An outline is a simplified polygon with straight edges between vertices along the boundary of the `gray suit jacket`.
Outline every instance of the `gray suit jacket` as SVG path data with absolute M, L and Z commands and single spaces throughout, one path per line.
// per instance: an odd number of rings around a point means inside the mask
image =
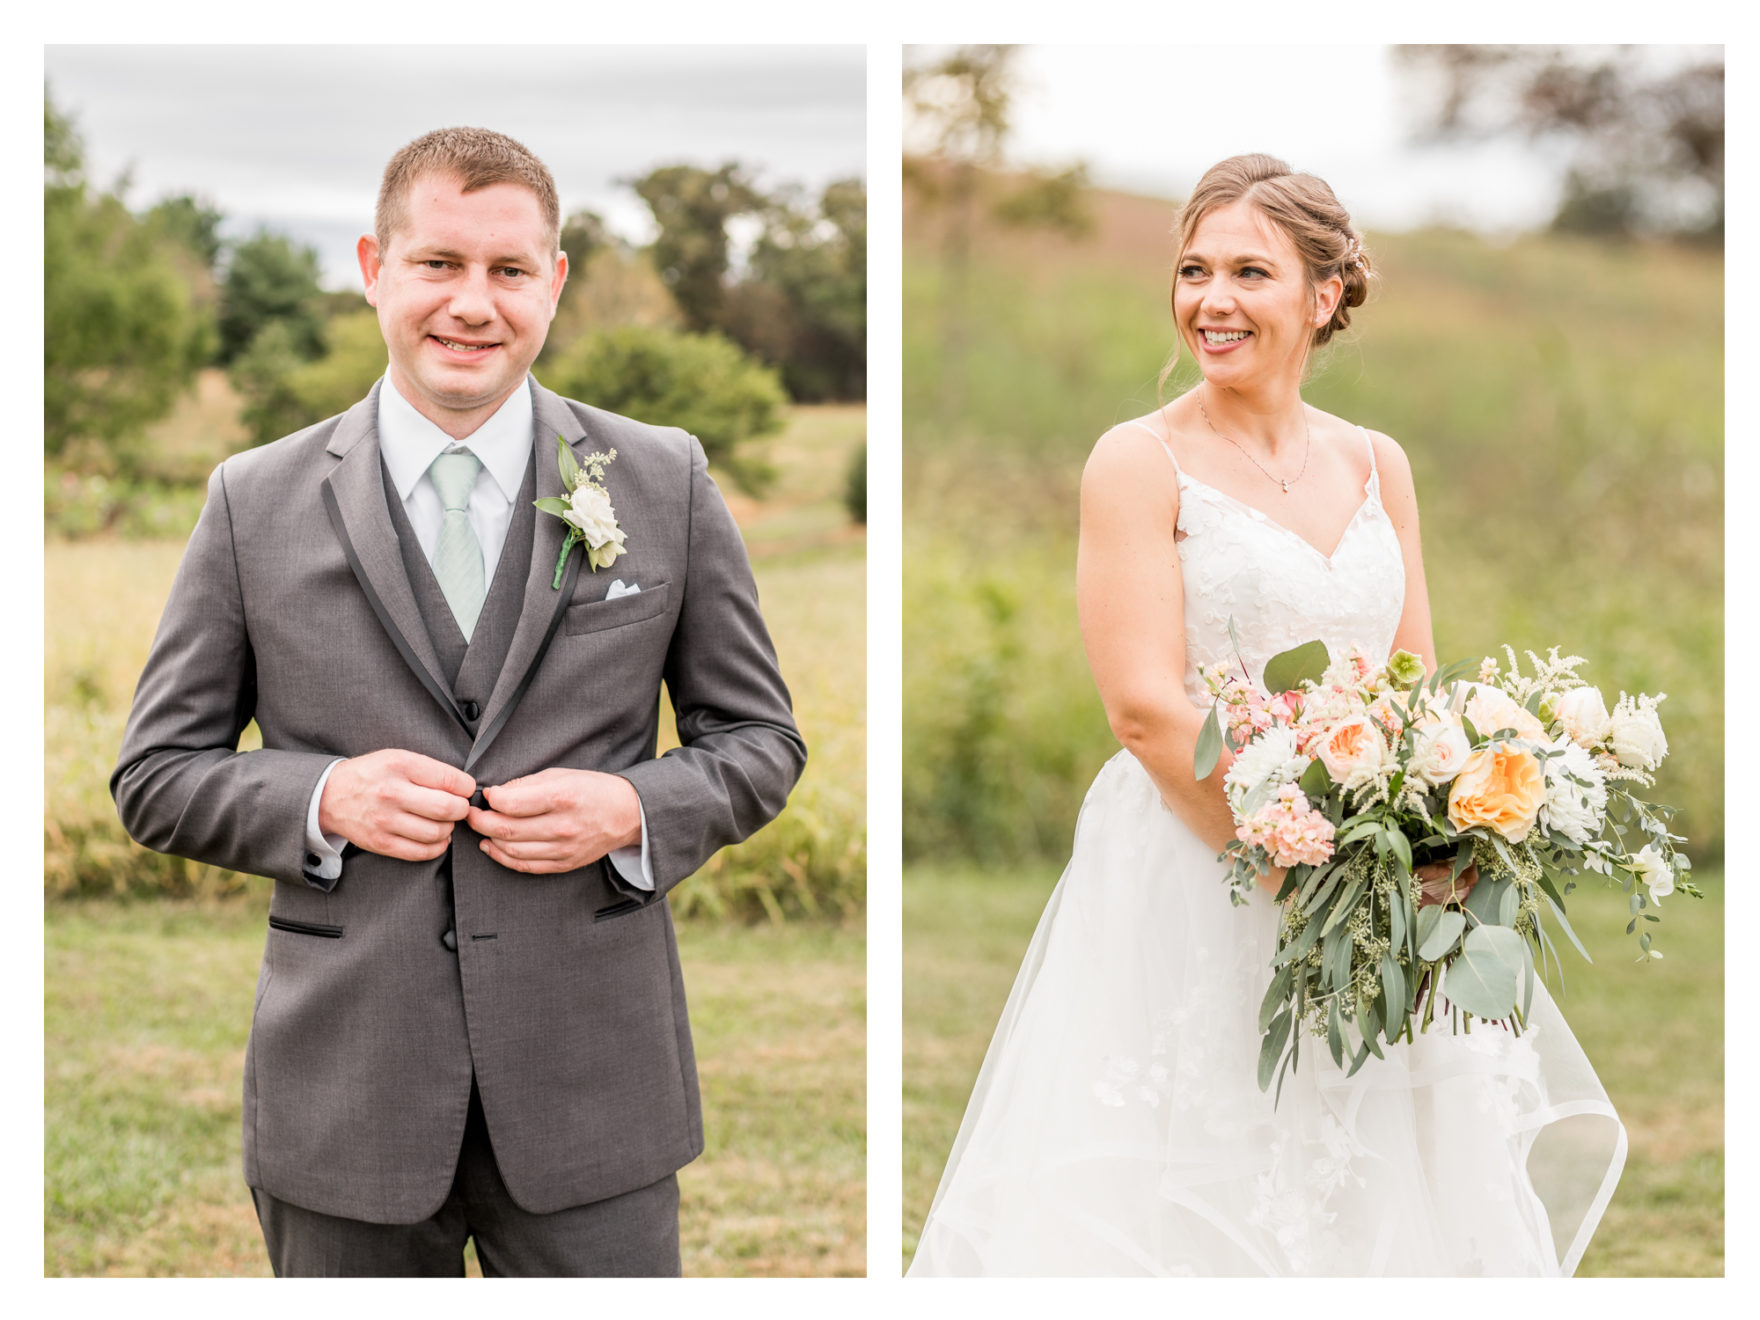
M 656 1182 L 701 1152 L 702 1127 L 683 987 L 665 891 L 779 813 L 805 762 L 741 540 L 694 438 L 562 399 L 533 382 L 538 495 L 562 494 L 554 453 L 559 433 L 581 454 L 618 449 L 604 479 L 629 542 L 613 571 L 586 572 L 577 548 L 560 591 L 550 585 L 564 530 L 559 518 L 536 517 L 522 602 L 505 659 L 484 701 L 452 689 L 422 619 L 388 511 L 375 432 L 376 393 L 341 416 L 224 462 L 213 477 L 138 688 L 111 788 L 126 828 L 144 846 L 275 880 L 244 1078 L 244 1167 L 249 1184 L 312 1210 L 372 1222 L 412 1223 L 437 1211 L 450 1189 L 474 1071 L 498 1163 L 513 1199 L 535 1213 L 586 1203 Z M 489 860 L 462 822 L 446 857 L 412 864 L 349 848 L 336 883 L 308 875 L 304 836 L 310 795 L 332 758 L 403 747 L 461 767 L 486 786 L 555 766 L 618 772 L 639 791 L 657 892 L 630 890 L 606 860 L 554 877 L 514 873 Z M 673 704 L 681 747 L 655 758 L 662 680 Z M 238 736 L 254 717 L 264 747 L 240 754 Z M 613 577 L 640 585 L 640 593 L 605 600 Z

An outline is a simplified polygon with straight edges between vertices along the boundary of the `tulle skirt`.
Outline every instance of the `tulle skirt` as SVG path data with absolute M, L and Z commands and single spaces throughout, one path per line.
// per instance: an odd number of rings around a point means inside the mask
M 1346 1078 L 1320 1039 L 1307 1039 L 1277 1103 L 1257 1087 L 1258 1012 L 1276 939 L 1276 910 L 1267 894 L 1232 906 L 1216 855 L 1171 813 L 1134 757 L 1120 752 L 1095 779 L 1078 822 L 1073 855 L 1043 914 L 988 1052 L 909 1271 L 910 1275 L 1203 1276 L 1570 1275 L 1612 1193 L 1625 1159 L 1626 1132 L 1545 986 L 1535 987 L 1530 1024 L 1520 1037 L 1485 1023 L 1457 1036 L 1443 1022 Z

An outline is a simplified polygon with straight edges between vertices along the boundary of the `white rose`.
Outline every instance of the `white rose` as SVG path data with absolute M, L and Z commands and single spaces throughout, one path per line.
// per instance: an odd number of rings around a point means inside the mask
M 1563 835 L 1580 848 L 1600 834 L 1604 822 L 1607 798 L 1604 776 L 1590 753 L 1568 737 L 1562 736 L 1552 744 L 1564 755 L 1547 759 L 1545 766 L 1546 799 L 1540 809 L 1538 819 L 1541 826 Z
M 1592 747 L 1608 737 L 1611 721 L 1601 692 L 1596 687 L 1584 686 L 1564 693 L 1555 704 L 1555 713 L 1564 731 L 1574 743 L 1586 748 Z
M 1662 853 L 1654 844 L 1647 844 L 1632 860 L 1632 869 L 1648 888 L 1651 900 L 1656 902 L 1674 891 L 1673 873 Z
M 1259 736 L 1237 754 L 1225 777 L 1225 785 L 1231 806 L 1238 812 L 1242 803 L 1262 785 L 1272 789 L 1299 780 L 1311 761 L 1298 752 L 1295 730 L 1284 727 L 1273 727 Z
M 1663 697 L 1641 697 L 1635 702 L 1623 696 L 1611 717 L 1608 738 L 1609 748 L 1622 766 L 1648 771 L 1656 769 L 1667 755 L 1668 747 L 1667 740 L 1654 707 Z
M 622 545 L 623 535 L 617 526 L 615 514 L 607 492 L 597 486 L 583 485 L 574 490 L 569 498 L 570 508 L 564 515 L 564 520 L 579 530 L 590 548 L 597 549 L 610 541 Z
M 1470 753 L 1465 733 L 1458 721 L 1428 720 L 1419 724 L 1407 773 L 1431 787 L 1452 781 L 1460 771 Z

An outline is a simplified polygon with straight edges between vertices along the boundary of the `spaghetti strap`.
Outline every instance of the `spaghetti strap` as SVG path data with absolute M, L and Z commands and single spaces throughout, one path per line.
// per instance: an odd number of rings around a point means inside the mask
M 1183 475 L 1178 463 L 1164 437 L 1139 419 L 1131 419 L 1121 424 L 1135 426 L 1154 436 L 1171 462 L 1177 475 Z
M 1377 472 L 1374 447 L 1372 437 L 1365 427 L 1359 425 L 1358 429 L 1362 432 L 1369 454 L 1371 466 L 1370 478 L 1371 482 L 1378 476 Z

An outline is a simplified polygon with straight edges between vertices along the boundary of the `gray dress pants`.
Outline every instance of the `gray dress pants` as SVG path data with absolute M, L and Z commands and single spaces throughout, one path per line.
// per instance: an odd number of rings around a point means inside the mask
M 464 1276 L 464 1245 L 473 1237 L 484 1276 L 545 1277 L 679 1276 L 681 1268 L 676 1174 L 629 1193 L 550 1214 L 534 1214 L 518 1208 L 509 1195 L 496 1166 L 474 1081 L 455 1183 L 440 1210 L 429 1219 L 410 1225 L 377 1224 L 330 1216 L 284 1202 L 255 1187 L 252 1192 L 274 1273 L 279 1277 L 369 1277 Z

